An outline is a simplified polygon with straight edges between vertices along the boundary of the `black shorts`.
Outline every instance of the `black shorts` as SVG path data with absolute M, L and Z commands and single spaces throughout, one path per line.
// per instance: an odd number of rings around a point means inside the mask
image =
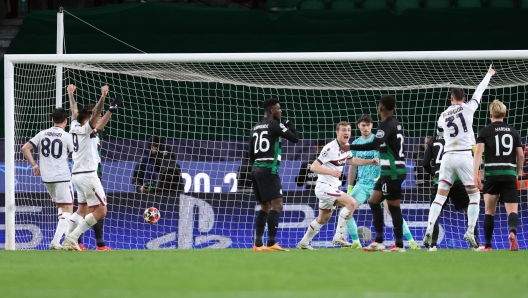
M 517 188 L 517 181 L 492 181 L 489 180 L 484 183 L 483 193 L 493 195 L 499 195 L 499 201 L 503 203 L 520 203 L 519 192 Z
M 383 199 L 388 200 L 397 200 L 402 198 L 402 184 L 404 179 L 391 180 L 390 177 L 381 176 L 376 183 L 373 190 L 381 191 L 383 195 Z
M 465 186 L 463 185 L 461 181 L 455 181 L 452 186 L 448 194 L 448 198 L 454 206 L 456 210 L 461 210 L 467 208 L 469 205 L 469 197 L 466 190 Z M 436 183 L 431 194 L 431 204 L 436 197 L 438 186 Z
M 274 199 L 283 197 L 282 192 L 282 187 L 280 179 L 278 174 L 273 174 L 269 172 L 263 171 L 257 171 L 253 170 L 251 173 L 251 179 L 253 182 L 253 188 L 256 199 L 259 203 L 270 201 Z

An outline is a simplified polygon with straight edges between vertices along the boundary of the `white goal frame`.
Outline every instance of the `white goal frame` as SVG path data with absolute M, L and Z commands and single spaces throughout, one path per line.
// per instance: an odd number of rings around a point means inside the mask
M 513 50 L 511 51 L 448 51 L 394 52 L 345 52 L 303 53 L 219 53 L 197 54 L 44 54 L 22 55 L 4 55 L 4 61 L 5 97 L 4 101 L 5 111 L 5 243 L 5 250 L 15 250 L 15 131 L 14 64 L 56 64 L 59 70 L 62 63 L 190 63 L 263 62 L 338 62 L 361 61 L 402 61 L 459 60 L 505 60 L 528 59 L 528 50 Z M 57 77 L 57 97 L 59 103 L 62 96 L 62 80 Z

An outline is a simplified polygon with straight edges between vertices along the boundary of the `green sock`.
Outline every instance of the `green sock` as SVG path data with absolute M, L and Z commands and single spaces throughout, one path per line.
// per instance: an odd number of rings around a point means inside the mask
M 347 222 L 347 228 L 350 235 L 353 241 L 359 240 L 357 225 L 353 217 Z
M 404 218 L 403 220 L 403 226 L 402 224 L 403 233 L 404 237 L 408 240 L 406 241 L 412 241 L 413 239 L 413 237 L 406 222 Z

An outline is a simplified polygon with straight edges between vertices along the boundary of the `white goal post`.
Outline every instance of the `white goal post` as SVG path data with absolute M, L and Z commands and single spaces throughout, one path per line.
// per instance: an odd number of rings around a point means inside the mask
M 343 96 L 350 98 L 349 112 L 342 111 L 337 117 L 342 117 L 353 124 L 361 112 L 369 111 L 374 117 L 376 101 L 380 98 L 369 95 L 392 91 L 403 95 L 397 101 L 405 101 L 408 94 L 415 96 L 423 90 L 436 88 L 441 93 L 452 87 L 474 89 L 485 73 L 489 64 L 495 64 L 499 74 L 491 80 L 489 89 L 498 90 L 528 86 L 528 50 L 503 51 L 393 52 L 281 53 L 222 53 L 200 54 L 72 54 L 4 55 L 5 103 L 5 249 L 12 250 L 16 249 L 15 217 L 16 211 L 15 164 L 20 145 L 16 142 L 17 116 L 16 105 L 17 67 L 36 69 L 40 67 L 61 67 L 56 91 L 58 103 L 63 97 L 66 78 L 62 79 L 62 68 L 90 72 L 97 76 L 111 78 L 113 74 L 138 77 L 137 86 L 131 87 L 135 90 L 150 80 L 189 83 L 199 82 L 246 86 L 274 94 L 275 90 L 308 90 L 316 93 L 320 90 L 334 90 L 347 93 Z M 516 110 L 513 116 L 522 121 L 512 123 L 518 130 L 526 125 L 526 120 L 522 119 L 525 98 L 521 91 L 503 91 L 514 92 Z M 368 101 L 354 99 L 354 92 L 368 92 Z M 412 115 L 412 102 L 398 115 Z M 309 112 L 324 109 L 324 101 L 330 99 L 325 95 L 319 101 L 323 101 L 323 106 L 310 108 Z M 477 132 L 487 121 L 483 118 L 474 127 Z M 227 95 L 225 104 L 230 104 L 235 112 L 238 105 L 227 102 L 231 98 Z M 332 129 L 326 129 L 326 139 L 332 138 Z M 425 136 L 425 132 L 414 131 L 417 138 Z M 302 118 L 307 127 L 314 127 L 309 125 L 310 118 Z M 304 91 L 295 91 L 294 96 L 304 96 Z M 303 126 L 299 124 L 296 128 L 303 134 Z M 487 102 L 483 100 L 482 111 L 486 110 Z M 247 222 L 250 226 L 254 219 L 248 216 Z M 425 123 L 421 125 L 432 127 L 432 123 Z M 304 131 L 309 138 L 313 139 L 308 131 Z M 427 93 L 432 96 L 437 96 L 436 92 Z M 439 116 L 431 112 L 432 119 Z M 246 123 L 246 130 L 253 124 Z M 506 219 L 499 219 L 504 226 Z M 519 244 L 526 248 L 526 241 Z M 413 125 L 419 127 L 419 119 Z M 525 131 L 521 131 L 521 136 L 525 138 Z M 120 88 L 127 88 L 126 82 Z M 324 116 L 332 118 L 329 112 Z M 378 125 L 375 117 L 374 128 Z M 96 79 L 102 82 L 106 79 Z M 301 99 L 297 104 L 303 104 Z M 290 110 L 296 109 L 291 105 Z

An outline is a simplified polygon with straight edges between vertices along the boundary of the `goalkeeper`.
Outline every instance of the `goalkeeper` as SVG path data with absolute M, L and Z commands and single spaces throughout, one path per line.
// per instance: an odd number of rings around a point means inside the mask
M 347 193 L 357 200 L 361 204 L 365 203 L 370 196 L 381 173 L 381 165 L 366 165 L 358 167 L 358 180 L 355 186 L 353 184 L 356 174 L 356 166 L 350 166 L 348 171 L 348 189 Z M 370 115 L 364 115 L 366 114 L 360 116 L 357 122 L 358 128 L 361 133 L 361 137 L 356 139 L 352 144 L 363 144 L 372 142 L 375 137 L 372 133 L 373 121 Z M 350 248 L 358 249 L 362 248 L 359 238 L 357 225 L 353 217 L 347 222 L 347 227 L 352 239 L 352 247 Z M 354 157 L 362 159 L 372 159 L 380 157 L 379 151 L 375 150 L 369 151 L 351 151 Z M 408 241 L 411 249 L 420 249 L 420 247 L 414 239 L 408 227 L 407 222 L 403 218 L 403 234 Z M 383 204 L 388 214 L 390 214 L 387 204 Z
M 147 155 L 143 156 L 139 162 L 135 166 L 132 179 L 132 184 L 137 193 L 149 193 L 169 191 L 184 191 L 181 166 L 176 161 L 176 157 L 170 146 L 165 144 L 165 138 L 154 136 L 149 139 L 147 144 L 149 151 Z

